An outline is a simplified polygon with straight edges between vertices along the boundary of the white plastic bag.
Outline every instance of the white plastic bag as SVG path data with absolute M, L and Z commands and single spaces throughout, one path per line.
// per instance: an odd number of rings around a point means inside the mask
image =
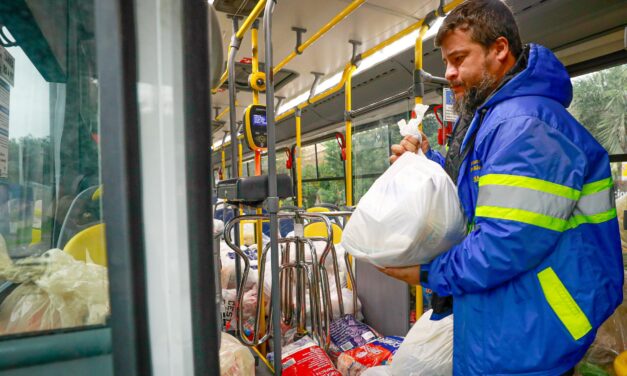
M 0 278 L 22 283 L 0 304 L 0 334 L 7 334 L 75 327 L 79 326 L 103 324 L 110 313 L 107 271 L 106 267 L 88 262 L 75 260 L 72 256 L 59 249 L 51 249 L 41 256 L 22 260 L 22 264 L 8 265 L 0 274 Z M 12 279 L 11 275 L 18 276 L 22 279 Z M 25 280 L 24 276 L 29 276 L 29 280 Z M 15 272 L 8 270 L 13 268 Z
M 432 310 L 429 310 L 416 322 L 395 354 L 391 363 L 391 373 L 395 376 L 447 376 L 452 375 L 453 331 L 453 315 L 448 316 L 438 321 L 430 320 Z
M 220 360 L 220 376 L 255 376 L 255 360 L 249 349 L 243 345 L 232 336 L 226 333 L 221 333 L 221 342 L 219 354 Z
M 343 235 L 342 244 L 347 251 L 356 258 L 363 260 L 380 267 L 399 267 L 428 263 L 435 257 L 459 242 L 465 237 L 466 223 L 457 194 L 457 189 L 442 167 L 420 153 L 405 153 L 377 180 L 362 198 L 347 224 Z

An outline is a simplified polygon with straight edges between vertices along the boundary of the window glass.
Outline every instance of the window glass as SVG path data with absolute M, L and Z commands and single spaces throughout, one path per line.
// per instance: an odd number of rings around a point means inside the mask
M 627 64 L 622 65 L 610 68 L 573 78 L 573 100 L 569 108 L 574 117 L 578 119 L 610 154 L 627 154 Z
M 323 203 L 338 205 L 345 205 L 345 185 L 344 180 L 326 180 L 324 181 L 313 181 L 303 182 L 303 203 L 306 208 L 309 208 L 317 205 Z
M 16 41 L 15 46 L 0 49 L 0 190 L 0 335 L 91 325 L 103 324 L 110 312 L 102 214 L 100 197 L 107 192 L 101 188 L 98 107 L 98 82 L 95 52 L 93 2 L 17 2 L 2 2 L 0 22 L 10 42 Z M 37 283 L 45 277 L 54 290 Z
M 315 145 L 312 144 L 307 146 L 301 147 L 301 159 L 302 179 L 317 179 L 316 164 L 316 152 Z
M 381 121 L 377 127 L 368 129 L 364 131 L 358 132 L 353 135 L 353 176 L 359 176 L 369 174 L 379 174 L 384 172 L 389 165 L 389 144 L 387 126 L 388 125 Z
M 317 153 L 319 178 L 324 178 L 339 177 L 344 178 L 344 164 L 341 158 L 341 150 L 335 138 L 316 145 Z

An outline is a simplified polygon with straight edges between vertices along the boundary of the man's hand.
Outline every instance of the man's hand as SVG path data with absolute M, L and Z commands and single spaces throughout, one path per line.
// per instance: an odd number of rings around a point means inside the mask
M 411 285 L 420 285 L 420 264 L 415 266 L 406 267 L 388 268 L 377 268 L 382 272 L 387 275 L 394 278 L 405 282 Z
M 415 137 L 411 136 L 406 136 L 401 140 L 400 144 L 392 145 L 391 149 L 392 155 L 390 158 L 390 163 L 394 163 L 404 152 L 409 151 L 407 152 L 417 153 L 419 146 L 425 154 L 430 148 L 429 141 L 426 135 L 421 131 L 422 137 L 422 143 L 419 144 L 419 140 Z

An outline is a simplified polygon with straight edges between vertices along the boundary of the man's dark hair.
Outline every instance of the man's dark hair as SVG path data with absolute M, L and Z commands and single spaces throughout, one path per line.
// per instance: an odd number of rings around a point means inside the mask
M 437 34 L 435 41 L 436 48 L 440 46 L 445 36 L 449 33 L 457 29 L 470 31 L 470 35 L 472 40 L 482 45 L 486 49 L 494 43 L 496 39 L 502 36 L 508 40 L 510 50 L 515 58 L 519 57 L 523 49 L 517 25 L 512 12 L 507 5 L 500 0 L 467 0 L 448 14 L 442 24 Z

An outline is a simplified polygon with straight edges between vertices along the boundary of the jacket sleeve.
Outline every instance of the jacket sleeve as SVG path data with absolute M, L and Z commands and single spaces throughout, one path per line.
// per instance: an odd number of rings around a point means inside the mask
M 426 157 L 432 161 L 437 163 L 444 167 L 445 163 L 445 157 L 439 152 L 435 150 L 430 148 L 425 154 Z
M 559 131 L 533 117 L 518 117 L 494 127 L 476 148 L 483 163 L 479 174 L 477 203 L 475 209 L 473 229 L 462 242 L 423 267 L 421 277 L 426 280 L 425 286 L 442 295 L 458 295 L 491 289 L 537 266 L 552 252 L 562 232 L 570 228 L 569 220 L 580 195 L 583 184 L 586 159 L 582 151 Z

